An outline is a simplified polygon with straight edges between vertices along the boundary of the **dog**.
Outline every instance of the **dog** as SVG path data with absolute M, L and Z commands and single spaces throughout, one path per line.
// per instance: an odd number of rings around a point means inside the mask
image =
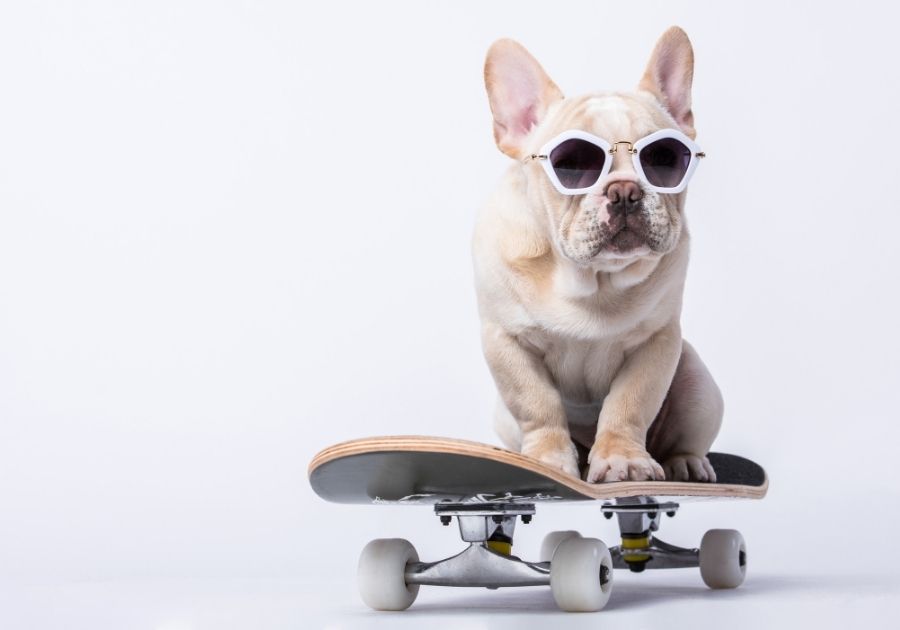
M 493 424 L 504 445 L 587 482 L 666 479 L 714 482 L 716 477 L 706 455 L 722 424 L 723 402 L 720 390 L 694 348 L 681 338 L 680 316 L 689 249 L 689 235 L 684 216 L 686 182 L 704 154 L 696 144 L 691 99 L 693 49 L 685 31 L 673 26 L 660 37 L 636 90 L 567 98 L 522 45 L 508 38 L 495 42 L 488 51 L 484 73 L 497 147 L 515 161 L 477 216 L 472 245 L 483 352 L 499 393 Z

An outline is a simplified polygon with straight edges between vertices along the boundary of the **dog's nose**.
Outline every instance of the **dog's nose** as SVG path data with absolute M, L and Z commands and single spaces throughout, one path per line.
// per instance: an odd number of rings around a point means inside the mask
M 639 208 L 641 200 L 643 196 L 643 192 L 638 184 L 632 181 L 617 181 L 612 183 L 607 187 L 606 196 L 609 200 L 609 210 L 613 213 L 626 213 L 633 212 Z

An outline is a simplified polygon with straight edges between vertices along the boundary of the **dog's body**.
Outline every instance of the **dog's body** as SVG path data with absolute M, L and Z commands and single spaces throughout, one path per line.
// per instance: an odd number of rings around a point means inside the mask
M 597 192 L 572 197 L 558 194 L 536 163 L 523 161 L 549 139 L 566 130 L 580 129 L 610 141 L 633 141 L 661 128 L 677 128 L 694 137 L 690 98 L 693 58 L 689 41 L 680 29 L 672 28 L 660 40 L 638 91 L 566 99 L 524 48 L 508 39 L 497 42 L 488 54 L 485 76 L 495 122 L 495 138 L 500 149 L 517 160 L 478 218 L 473 244 L 484 352 L 500 394 L 495 418 L 496 430 L 506 445 L 578 476 L 580 445 L 589 481 L 660 478 L 714 480 L 714 474 L 705 457 L 722 421 L 722 400 L 718 388 L 694 349 L 682 340 L 679 320 L 690 243 L 682 212 L 685 194 L 661 194 L 645 190 L 624 150 L 613 155 L 613 168 Z

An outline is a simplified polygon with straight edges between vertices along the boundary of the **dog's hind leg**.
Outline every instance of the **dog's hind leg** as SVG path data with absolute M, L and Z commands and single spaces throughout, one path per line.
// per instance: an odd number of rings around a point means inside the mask
M 647 433 L 647 449 L 655 459 L 661 463 L 668 480 L 691 481 L 716 481 L 715 474 L 706 457 L 721 425 L 724 409 L 722 396 L 710 373 L 695 350 L 688 342 L 684 340 L 682 352 L 670 389 L 659 413 Z

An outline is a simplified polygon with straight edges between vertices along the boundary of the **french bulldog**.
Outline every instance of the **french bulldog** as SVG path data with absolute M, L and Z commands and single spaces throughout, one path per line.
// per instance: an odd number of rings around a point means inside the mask
M 496 432 L 507 447 L 589 482 L 669 479 L 713 482 L 717 476 L 705 457 L 721 425 L 724 403 L 719 389 L 695 349 L 681 337 L 680 317 L 690 241 L 684 213 L 687 182 L 703 155 L 696 143 L 691 100 L 693 49 L 685 31 L 673 26 L 660 37 L 635 91 L 604 92 L 566 98 L 524 46 L 507 38 L 493 43 L 487 54 L 484 73 L 497 147 L 514 161 L 478 216 L 473 238 L 473 257 L 484 354 L 499 393 L 494 420 Z

